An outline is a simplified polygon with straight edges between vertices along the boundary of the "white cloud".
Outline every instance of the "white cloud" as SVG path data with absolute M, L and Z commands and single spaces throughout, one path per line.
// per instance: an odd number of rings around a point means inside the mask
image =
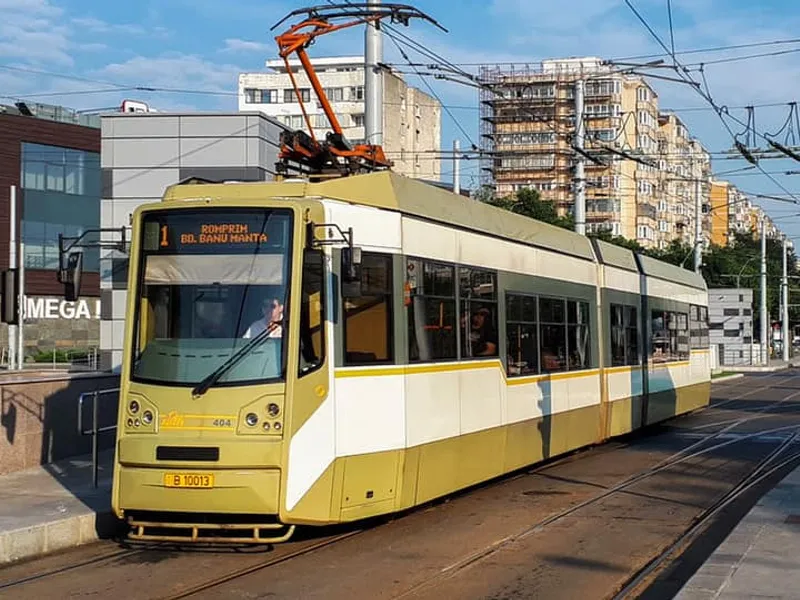
M 138 56 L 124 62 L 110 64 L 92 74 L 96 78 L 116 82 L 122 85 L 139 85 L 154 88 L 163 88 L 187 91 L 182 94 L 166 92 L 133 92 L 144 98 L 151 98 L 151 104 L 158 109 L 181 107 L 208 108 L 235 110 L 237 105 L 237 77 L 242 70 L 238 65 L 214 63 L 199 56 L 175 53 L 154 57 Z
M 61 23 L 62 10 L 46 0 L 0 0 L 0 58 L 26 61 L 30 63 L 44 63 L 71 66 L 74 62 L 68 52 L 70 45 L 70 29 Z
M 220 51 L 224 53 L 258 53 L 275 52 L 277 47 L 275 44 L 269 44 L 235 38 L 230 38 L 225 40 L 225 48 Z
M 72 18 L 71 22 L 74 26 L 76 33 L 87 33 L 106 35 L 120 35 L 143 36 L 153 37 L 154 36 L 162 37 L 169 34 L 168 30 L 162 27 L 146 27 L 141 25 L 128 23 L 118 24 L 109 22 L 89 16 Z

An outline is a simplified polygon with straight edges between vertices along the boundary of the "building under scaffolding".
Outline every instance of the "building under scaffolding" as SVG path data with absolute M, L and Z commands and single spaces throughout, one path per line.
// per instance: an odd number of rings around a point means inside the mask
M 585 150 L 599 160 L 585 161 L 587 232 L 603 230 L 635 240 L 646 246 L 664 246 L 681 233 L 676 230 L 676 220 L 666 218 L 665 213 L 688 213 L 685 197 L 664 202 L 659 160 L 670 161 L 671 156 L 659 152 L 659 116 L 657 95 L 642 77 L 615 72 L 597 57 L 548 60 L 536 65 L 487 65 L 480 68 L 480 133 L 486 153 L 481 165 L 482 183 L 493 188 L 498 195 L 507 195 L 524 188 L 537 189 L 542 198 L 554 202 L 562 215 L 571 212 L 574 204 L 574 170 L 577 154 L 573 149 L 576 120 L 575 85 L 580 78 L 584 81 L 584 100 Z M 611 150 L 618 150 L 643 159 L 638 161 L 623 158 Z

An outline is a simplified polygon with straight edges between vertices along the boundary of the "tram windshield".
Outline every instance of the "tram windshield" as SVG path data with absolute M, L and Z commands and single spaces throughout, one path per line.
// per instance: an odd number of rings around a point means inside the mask
M 285 342 L 292 245 L 292 212 L 285 209 L 200 209 L 152 212 L 143 217 L 140 268 L 135 319 L 132 379 L 160 384 L 195 385 L 224 365 L 225 373 L 213 380 L 217 386 L 282 380 L 285 373 Z

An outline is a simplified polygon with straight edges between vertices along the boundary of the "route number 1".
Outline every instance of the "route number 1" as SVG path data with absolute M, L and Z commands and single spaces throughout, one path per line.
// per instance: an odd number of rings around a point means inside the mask
M 166 247 L 169 245 L 168 240 L 168 226 L 164 224 L 161 228 L 161 237 L 160 246 L 162 247 Z

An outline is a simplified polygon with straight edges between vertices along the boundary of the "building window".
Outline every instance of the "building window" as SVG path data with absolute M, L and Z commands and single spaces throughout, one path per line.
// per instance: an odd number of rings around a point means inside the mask
M 61 147 L 23 142 L 21 150 L 21 169 L 20 178 L 23 196 L 22 238 L 25 242 L 24 257 L 26 267 L 34 269 L 58 269 L 58 234 L 75 238 L 88 229 L 98 229 L 100 225 L 100 154 Z M 84 270 L 92 272 L 99 272 L 99 249 L 87 247 L 84 251 Z
M 340 102 L 344 100 L 344 88 L 340 87 L 336 87 L 332 88 L 325 88 L 324 92 L 330 102 Z
M 293 88 L 284 89 L 284 103 L 297 103 L 297 94 Z M 300 96 L 303 102 L 310 102 L 310 88 L 299 88 Z M 275 91 L 277 95 L 277 90 L 275 90 Z
M 611 304 L 610 309 L 611 349 L 612 366 L 640 365 L 640 360 L 638 346 L 638 311 L 636 307 L 616 304 Z
M 364 101 L 364 86 L 352 86 L 350 89 L 349 101 Z
M 347 284 L 343 284 L 342 290 L 344 317 L 344 335 L 345 343 L 344 364 L 351 365 L 394 362 L 392 335 L 393 322 L 392 299 L 392 257 L 388 255 L 364 253 L 362 257 L 361 274 L 361 282 L 353 289 Z
M 516 294 L 506 294 L 507 372 L 509 376 L 518 376 L 531 375 L 539 373 L 539 363 L 537 317 L 537 306 L 536 297 L 532 296 Z
M 684 313 L 660 311 L 651 311 L 651 323 L 652 339 L 650 355 L 654 363 L 658 363 L 683 360 L 689 357 L 689 343 L 688 316 Z
M 411 362 L 453 359 L 457 358 L 456 328 L 455 269 L 453 265 L 414 259 L 407 259 L 406 299 L 409 333 L 409 358 Z
M 461 358 L 498 357 L 496 276 L 495 272 L 480 269 L 465 267 L 459 267 L 461 308 Z
M 739 316 L 740 314 L 739 309 L 737 308 L 724 308 L 723 311 L 723 316 Z
M 267 89 L 245 88 L 244 91 L 245 99 L 245 103 L 250 104 L 273 104 L 278 102 L 278 90 L 271 89 Z
M 300 343 L 299 376 L 303 376 L 319 367 L 324 361 L 325 346 L 324 341 L 324 329 L 325 321 L 324 308 L 325 304 L 324 291 L 324 272 L 322 251 L 306 249 L 304 255 L 302 282 L 302 291 L 300 311 Z
M 692 305 L 690 308 L 690 344 L 692 349 L 701 349 L 710 347 L 709 335 L 708 312 L 708 307 Z
M 364 127 L 365 123 L 365 115 L 363 114 L 353 114 L 352 117 L 353 126 L 356 127 Z

